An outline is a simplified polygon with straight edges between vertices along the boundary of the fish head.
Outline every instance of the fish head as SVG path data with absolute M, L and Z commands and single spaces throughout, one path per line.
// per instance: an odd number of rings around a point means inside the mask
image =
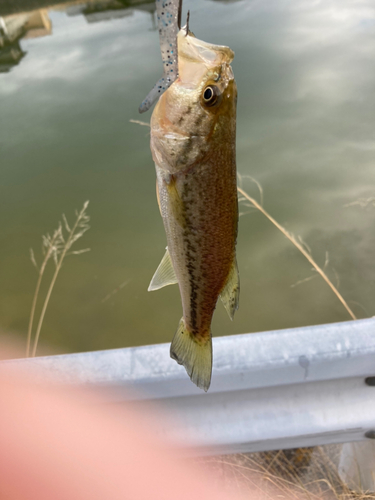
M 151 120 L 151 149 L 155 163 L 161 168 L 171 174 L 187 169 L 198 162 L 203 161 L 205 157 L 215 151 L 234 146 L 235 138 L 237 89 L 230 63 L 235 55 L 229 47 L 210 44 L 198 39 L 190 32 L 186 33 L 186 28 L 182 28 L 178 34 L 178 78 L 160 98 L 154 110 Z

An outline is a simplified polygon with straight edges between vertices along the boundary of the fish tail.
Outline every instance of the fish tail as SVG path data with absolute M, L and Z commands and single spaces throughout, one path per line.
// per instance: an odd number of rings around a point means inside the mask
M 210 333 L 206 338 L 199 340 L 193 335 L 188 330 L 185 323 L 184 318 L 181 318 L 179 325 L 172 342 L 170 350 L 170 356 L 180 364 L 184 366 L 191 380 L 200 388 L 207 392 L 210 386 L 212 370 L 212 341 Z

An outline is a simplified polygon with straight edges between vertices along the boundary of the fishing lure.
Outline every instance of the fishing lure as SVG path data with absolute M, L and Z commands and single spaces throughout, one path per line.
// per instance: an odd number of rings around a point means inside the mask
M 139 112 L 142 113 L 146 112 L 160 96 L 177 78 L 178 70 L 177 34 L 181 26 L 181 22 L 182 0 L 156 0 L 156 8 L 158 23 L 160 46 L 164 71 L 163 75 L 149 93 L 139 107 Z

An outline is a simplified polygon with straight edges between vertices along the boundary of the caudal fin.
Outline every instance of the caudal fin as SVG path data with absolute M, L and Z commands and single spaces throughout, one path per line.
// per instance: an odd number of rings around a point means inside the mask
M 191 380 L 200 388 L 206 392 L 210 388 L 212 369 L 212 343 L 211 336 L 204 342 L 198 342 L 191 333 L 187 330 L 184 319 L 181 318 L 178 329 L 173 339 L 170 350 L 170 356 L 180 364 L 184 366 Z

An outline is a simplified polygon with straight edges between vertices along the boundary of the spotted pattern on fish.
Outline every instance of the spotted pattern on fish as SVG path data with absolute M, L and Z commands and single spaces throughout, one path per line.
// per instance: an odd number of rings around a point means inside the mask
M 166 234 L 169 253 L 180 291 L 183 313 L 171 347 L 171 355 L 178 363 L 183 364 L 192 380 L 202 389 L 207 390 L 211 379 L 212 356 L 211 341 L 211 321 L 219 295 L 228 295 L 225 304 L 231 318 L 238 306 L 236 251 L 238 213 L 235 147 L 236 123 L 236 86 L 230 64 L 234 53 L 227 47 L 208 44 L 181 30 L 178 36 L 179 66 L 179 76 L 170 88 L 159 99 L 151 118 L 151 149 L 156 168 L 160 208 Z M 230 280 L 231 276 L 235 277 L 233 285 Z M 212 96 L 214 101 L 208 102 Z
M 190 332 L 200 341 L 205 339 L 209 336 L 211 320 L 218 296 L 225 284 L 235 253 L 235 245 L 237 230 L 237 205 L 236 184 L 230 163 L 226 161 L 227 153 L 218 151 L 219 160 L 214 163 L 210 160 L 204 165 L 197 165 L 190 170 L 188 176 L 174 175 L 174 188 L 178 194 L 172 202 L 170 196 L 170 186 L 167 190 L 169 196 L 165 196 L 167 182 L 162 180 L 163 175 L 159 175 L 159 193 L 161 193 L 161 207 L 170 251 L 176 262 L 176 274 L 180 276 L 181 283 L 186 283 L 186 286 L 179 286 L 183 301 L 184 317 Z M 168 218 L 169 213 L 174 213 L 178 226 L 174 225 Z

